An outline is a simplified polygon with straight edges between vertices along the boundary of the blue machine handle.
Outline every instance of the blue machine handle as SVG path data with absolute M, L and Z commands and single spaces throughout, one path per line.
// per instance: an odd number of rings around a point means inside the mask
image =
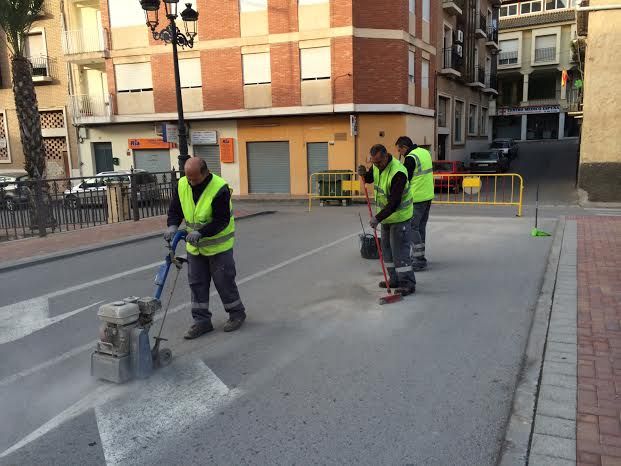
M 156 299 L 160 300 L 169 271 L 178 243 L 186 238 L 187 234 L 187 230 L 178 230 L 175 234 L 169 245 L 170 252 L 166 257 L 164 262 L 159 268 L 154 281 L 156 286 L 155 297 Z

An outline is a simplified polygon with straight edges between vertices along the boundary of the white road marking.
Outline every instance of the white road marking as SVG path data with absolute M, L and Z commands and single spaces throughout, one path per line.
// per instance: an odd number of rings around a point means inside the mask
M 145 451 L 157 457 L 155 450 L 160 446 L 167 445 L 166 439 L 199 422 L 210 418 L 226 405 L 241 395 L 241 391 L 235 389 L 231 390 L 209 369 L 202 360 L 191 360 L 183 364 L 177 364 L 160 371 L 154 376 L 120 398 L 114 399 L 96 407 L 95 412 L 100 437 L 107 465 L 131 464 L 133 460 L 144 455 Z
M 0 345 L 22 338 L 42 329 L 86 310 L 103 302 L 101 301 L 52 317 L 49 316 L 49 303 L 47 298 L 38 297 L 11 305 L 0 307 Z

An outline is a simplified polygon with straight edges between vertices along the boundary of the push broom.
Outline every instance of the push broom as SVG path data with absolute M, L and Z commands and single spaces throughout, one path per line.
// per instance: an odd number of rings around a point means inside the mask
M 387 295 L 380 297 L 379 302 L 380 305 L 393 303 L 401 301 L 403 299 L 401 295 L 392 292 L 386 270 L 385 264 L 383 259 L 383 255 L 380 243 L 378 237 L 377 232 L 377 228 L 373 228 L 373 232 L 381 266 L 386 285 L 387 291 Z M 373 217 L 371 206 L 367 188 L 366 183 L 363 182 L 366 200 L 369 213 L 371 220 Z
M 531 236 L 534 237 L 545 237 L 552 236 L 548 233 L 538 228 L 538 220 L 539 198 L 539 184 L 537 184 L 536 196 L 535 215 L 535 225 L 533 229 L 531 231 Z

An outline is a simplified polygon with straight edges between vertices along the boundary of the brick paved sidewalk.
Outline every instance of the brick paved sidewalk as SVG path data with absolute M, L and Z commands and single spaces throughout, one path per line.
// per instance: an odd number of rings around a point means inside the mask
M 621 217 L 582 217 L 577 219 L 578 227 L 578 396 L 577 441 L 578 464 L 589 465 L 621 465 L 621 264 Z
M 130 221 L 52 234 L 43 238 L 37 237 L 0 243 L 0 267 L 4 264 L 36 257 L 67 252 L 106 244 L 112 242 L 163 232 L 166 225 L 166 215 L 142 219 L 138 222 Z M 235 208 L 235 217 L 238 219 L 258 214 L 261 210 L 251 210 Z

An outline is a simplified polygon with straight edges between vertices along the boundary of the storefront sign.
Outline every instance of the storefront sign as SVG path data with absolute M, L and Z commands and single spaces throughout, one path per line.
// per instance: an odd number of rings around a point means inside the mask
M 191 131 L 191 145 L 214 145 L 218 144 L 217 133 L 216 131 Z
M 220 161 L 223 163 L 234 163 L 234 138 L 220 138 Z
M 556 105 L 547 105 L 545 106 L 536 106 L 514 107 L 502 107 L 498 108 L 496 114 L 499 116 L 522 115 L 527 114 L 539 114 L 560 113 L 560 106 Z
M 134 139 L 128 139 L 128 148 L 136 150 L 145 149 L 171 149 L 171 144 L 160 139 L 146 138 L 136 138 Z

